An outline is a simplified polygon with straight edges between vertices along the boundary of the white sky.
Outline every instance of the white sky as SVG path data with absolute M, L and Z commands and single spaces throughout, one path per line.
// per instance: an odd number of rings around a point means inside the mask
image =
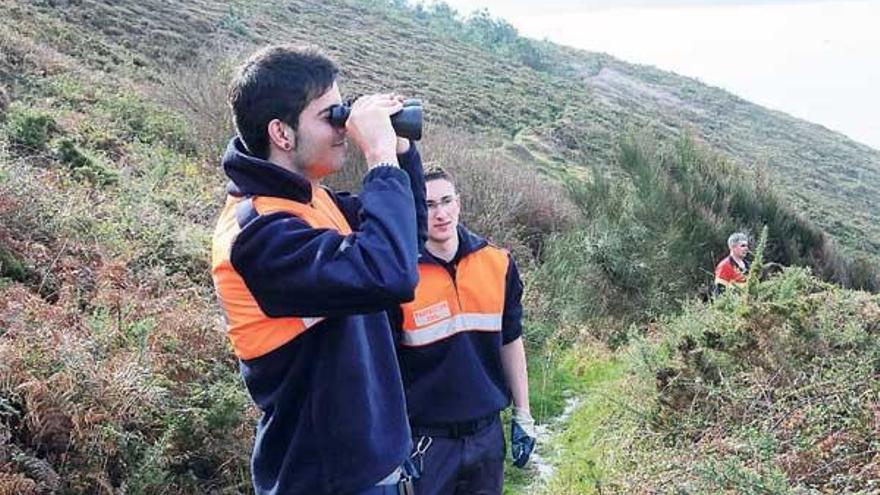
M 837 130 L 856 140 L 880 149 L 880 0 L 821 1 L 799 0 L 758 1 L 754 0 L 625 0 L 617 1 L 587 0 L 445 0 L 465 15 L 479 8 L 488 8 L 492 16 L 504 18 L 518 29 L 522 35 L 593 51 L 604 52 L 629 62 L 646 64 L 685 75 L 728 90 L 748 100 Z

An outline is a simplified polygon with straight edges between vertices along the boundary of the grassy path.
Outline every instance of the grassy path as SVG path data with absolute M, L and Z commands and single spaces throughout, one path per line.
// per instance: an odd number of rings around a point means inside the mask
M 588 347 L 569 349 L 557 357 L 544 360 L 536 370 L 535 363 L 531 363 L 533 407 L 539 422 L 544 426 L 539 447 L 526 472 L 507 465 L 505 495 L 554 493 L 552 494 L 577 494 L 598 493 L 597 487 L 601 487 L 604 473 L 617 445 L 610 445 L 616 436 L 624 432 L 608 429 L 614 418 L 625 406 L 617 401 L 615 392 L 625 386 L 625 364 L 606 351 Z

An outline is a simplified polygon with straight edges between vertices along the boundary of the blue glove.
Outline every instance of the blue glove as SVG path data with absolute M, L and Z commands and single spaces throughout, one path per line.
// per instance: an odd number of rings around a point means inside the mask
M 527 463 L 536 443 L 536 435 L 534 425 L 534 421 L 529 413 L 515 408 L 513 417 L 511 421 L 511 454 L 514 466 L 522 469 Z

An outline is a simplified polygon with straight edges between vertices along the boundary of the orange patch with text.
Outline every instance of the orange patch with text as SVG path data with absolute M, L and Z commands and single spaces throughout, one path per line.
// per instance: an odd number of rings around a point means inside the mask
M 413 315 L 416 325 L 420 327 L 428 325 L 445 319 L 451 317 L 451 312 L 448 304 L 445 300 L 441 302 L 413 312 Z

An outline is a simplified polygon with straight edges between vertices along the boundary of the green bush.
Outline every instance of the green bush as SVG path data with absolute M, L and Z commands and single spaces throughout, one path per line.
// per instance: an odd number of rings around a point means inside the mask
M 875 408 L 880 391 L 876 378 L 880 357 L 880 340 L 876 339 L 880 321 L 880 297 L 843 290 L 812 277 L 806 269 L 792 268 L 765 282 L 750 280 L 751 287 L 728 291 L 714 303 L 689 304 L 678 317 L 664 319 L 656 333 L 659 343 L 639 336 L 631 354 L 645 382 L 656 384 L 656 401 L 645 425 L 664 442 L 662 458 L 676 458 L 682 463 L 671 473 L 664 473 L 669 488 L 690 486 L 699 492 L 788 493 L 794 489 L 816 488 L 824 493 L 844 491 L 866 493 L 877 487 L 873 461 L 877 449 Z M 661 464 L 650 462 L 639 469 L 646 475 Z M 646 436 L 640 448 L 657 448 Z
M 64 138 L 58 141 L 57 148 L 58 159 L 63 163 L 70 167 L 74 177 L 80 178 L 99 186 L 109 186 L 117 183 L 118 179 L 118 174 L 104 166 L 97 160 L 89 155 L 78 147 L 71 139 Z
M 16 104 L 9 109 L 4 131 L 10 143 L 16 147 L 26 152 L 33 153 L 45 150 L 52 135 L 58 128 L 56 122 L 50 114 L 40 110 Z
M 35 275 L 34 271 L 25 265 L 24 262 L 7 250 L 4 246 L 0 245 L 0 278 L 8 278 L 14 281 L 21 282 L 25 282 L 33 279 Z
M 757 232 L 765 223 L 769 231 L 764 259 L 784 265 L 807 265 L 823 278 L 846 286 L 878 290 L 878 270 L 864 259 L 851 259 L 837 249 L 825 233 L 783 204 L 760 175 L 750 178 L 721 156 L 703 148 L 688 138 L 665 144 L 634 136 L 621 141 L 618 162 L 627 175 L 620 177 L 605 177 L 597 169 L 591 182 L 569 182 L 569 197 L 579 210 L 584 223 L 569 233 L 554 236 L 542 253 L 543 262 L 533 279 L 537 292 L 551 295 L 545 316 L 554 321 L 594 321 L 602 324 L 592 325 L 605 341 L 620 343 L 631 323 L 644 325 L 662 315 L 677 311 L 686 300 L 707 297 L 716 262 L 727 254 L 726 238 L 735 231 Z
M 218 28 L 229 31 L 241 37 L 248 38 L 252 36 L 241 12 L 234 6 L 229 6 L 225 14 L 217 23 Z
M 197 147 L 192 136 L 191 130 L 183 118 L 139 97 L 134 92 L 125 94 L 108 94 L 103 96 L 98 103 L 99 108 L 104 112 L 107 118 L 116 124 L 116 130 L 125 140 L 138 141 L 149 144 L 164 144 L 170 148 L 183 154 L 196 153 Z

